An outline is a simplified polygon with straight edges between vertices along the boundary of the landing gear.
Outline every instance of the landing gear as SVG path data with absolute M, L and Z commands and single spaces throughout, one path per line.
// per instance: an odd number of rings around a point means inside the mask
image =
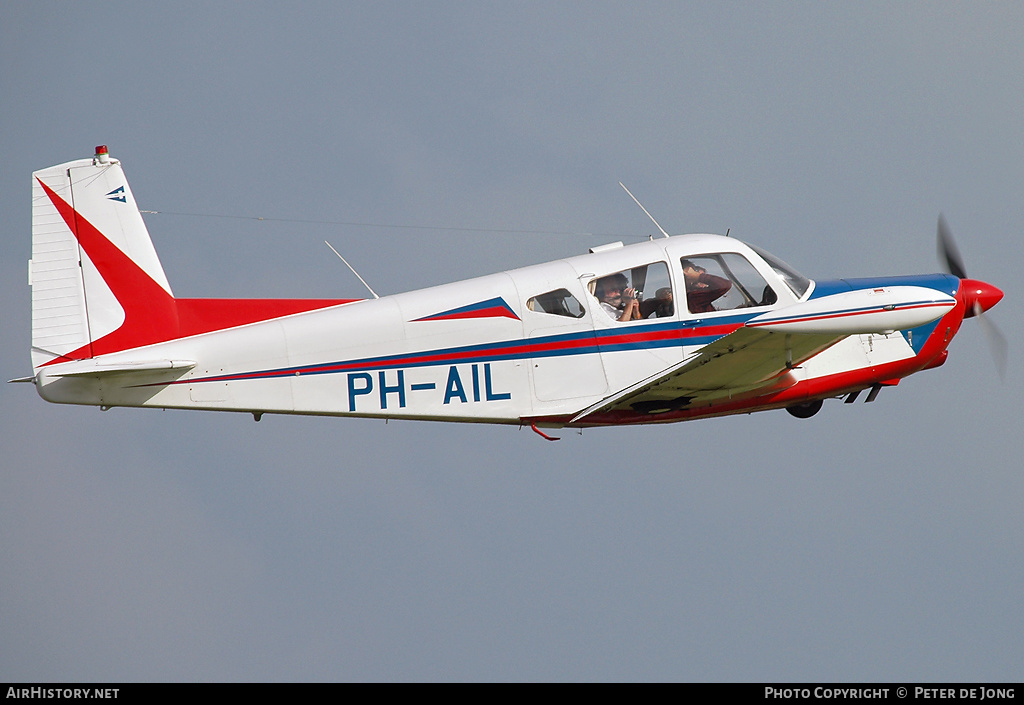
M 819 399 L 786 407 L 786 409 L 793 417 L 804 419 L 812 417 L 822 408 L 823 400 Z

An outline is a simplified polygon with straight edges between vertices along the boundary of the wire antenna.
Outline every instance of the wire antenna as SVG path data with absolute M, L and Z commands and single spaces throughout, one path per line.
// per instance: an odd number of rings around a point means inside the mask
M 620 180 L 619 184 L 634 201 L 652 221 L 664 236 L 665 238 L 669 238 L 669 235 L 660 225 L 641 203 Z
M 347 261 L 329 242 L 325 240 L 325 243 L 342 261 L 368 290 L 375 299 L 379 299 L 380 298 L 367 283 Z

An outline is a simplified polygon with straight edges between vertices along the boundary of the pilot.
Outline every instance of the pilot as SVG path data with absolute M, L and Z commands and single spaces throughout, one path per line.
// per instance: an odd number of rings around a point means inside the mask
M 681 264 L 683 271 L 687 296 L 688 308 L 691 313 L 704 313 L 717 311 L 711 304 L 731 290 L 732 282 L 727 279 L 706 273 L 705 269 L 686 259 L 682 259 Z
M 596 282 L 595 294 L 599 301 L 602 309 L 614 320 L 622 322 L 641 319 L 636 289 L 627 286 L 628 280 L 624 274 L 617 273 L 600 279 Z

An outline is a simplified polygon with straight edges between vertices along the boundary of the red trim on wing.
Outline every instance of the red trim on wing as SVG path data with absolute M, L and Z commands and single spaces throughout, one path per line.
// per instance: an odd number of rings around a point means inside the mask
M 298 300 L 262 299 L 175 299 L 97 229 L 43 182 L 37 179 L 44 190 L 124 310 L 125 320 L 118 329 L 89 344 L 59 357 L 47 364 L 68 360 L 81 359 L 204 333 L 211 332 L 355 301 L 351 299 L 330 300 L 326 299 Z

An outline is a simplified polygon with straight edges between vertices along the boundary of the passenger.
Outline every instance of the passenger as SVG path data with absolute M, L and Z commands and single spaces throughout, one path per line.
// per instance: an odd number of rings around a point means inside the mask
M 724 278 L 708 274 L 704 268 L 696 265 L 684 258 L 681 262 L 683 270 L 689 312 L 694 313 L 704 313 L 717 311 L 711 304 L 731 290 L 732 282 Z
M 627 286 L 629 280 L 622 272 L 601 278 L 596 282 L 595 295 L 598 299 L 602 309 L 614 320 L 622 322 L 641 319 L 636 290 Z
M 643 318 L 657 318 L 671 316 L 674 312 L 674 305 L 672 291 L 670 287 L 662 287 L 657 290 L 654 299 L 648 299 L 641 302 L 640 306 L 641 310 L 641 314 Z

